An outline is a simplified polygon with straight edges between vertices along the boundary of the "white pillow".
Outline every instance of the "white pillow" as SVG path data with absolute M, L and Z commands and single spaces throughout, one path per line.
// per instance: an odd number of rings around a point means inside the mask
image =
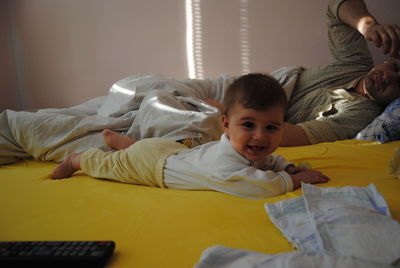
M 374 119 L 374 121 L 356 135 L 355 139 L 365 140 L 370 141 L 376 141 L 382 143 L 391 141 L 400 140 L 400 98 L 390 103 L 387 107 L 384 112 Z

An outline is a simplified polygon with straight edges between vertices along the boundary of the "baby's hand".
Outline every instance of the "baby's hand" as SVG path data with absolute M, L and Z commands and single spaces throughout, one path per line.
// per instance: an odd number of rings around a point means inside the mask
M 293 166 L 295 165 L 289 165 L 285 170 L 287 173 L 292 174 L 296 174 L 300 172 L 302 172 L 308 170 L 308 167 L 304 166 L 298 167 Z
M 212 99 L 206 99 L 205 101 L 206 103 L 219 109 L 221 113 L 222 112 L 224 111 L 224 106 L 223 104 L 216 101 Z
M 318 171 L 308 170 L 307 170 L 293 174 L 290 174 L 293 182 L 293 188 L 296 189 L 300 187 L 301 186 L 301 182 L 314 184 L 317 183 L 325 183 L 329 181 L 329 178 Z

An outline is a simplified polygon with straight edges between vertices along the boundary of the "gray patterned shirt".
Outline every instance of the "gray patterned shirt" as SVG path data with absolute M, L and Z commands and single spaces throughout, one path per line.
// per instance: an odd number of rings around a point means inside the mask
M 373 61 L 364 38 L 357 30 L 340 20 L 338 16 L 338 8 L 344 0 L 330 0 L 327 13 L 329 42 L 332 58 L 331 63 L 322 67 L 305 69 L 299 76 L 292 94 L 286 116 L 286 120 L 303 128 L 312 144 L 352 138 L 372 121 L 383 110 L 380 106 L 371 100 L 358 94 L 352 93 L 351 90 L 356 83 L 373 68 Z

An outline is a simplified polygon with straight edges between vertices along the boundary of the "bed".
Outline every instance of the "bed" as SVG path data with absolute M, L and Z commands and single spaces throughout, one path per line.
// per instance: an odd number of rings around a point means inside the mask
M 201 254 L 206 248 L 216 245 L 220 245 L 272 254 L 295 250 L 269 219 L 263 205 L 268 202 L 275 202 L 302 195 L 301 189 L 280 196 L 259 200 L 251 200 L 211 191 L 187 191 L 163 189 L 125 184 L 92 178 L 78 173 L 69 179 L 59 180 L 51 180 L 49 175 L 56 164 L 51 162 L 43 162 L 32 160 L 24 160 L 13 164 L 0 166 L 0 241 L 45 240 L 112 240 L 116 242 L 116 249 L 106 267 L 191 267 L 197 263 Z M 279 148 L 276 153 L 284 155 L 287 159 L 296 163 L 306 163 L 328 175 L 331 179 L 329 183 L 317 185 L 321 187 L 344 186 L 366 186 L 372 182 L 386 200 L 393 218 L 400 221 L 400 186 L 399 179 L 388 171 L 395 149 L 400 147 L 400 140 L 382 144 L 356 140 L 345 140 L 331 143 L 325 143 L 303 147 Z

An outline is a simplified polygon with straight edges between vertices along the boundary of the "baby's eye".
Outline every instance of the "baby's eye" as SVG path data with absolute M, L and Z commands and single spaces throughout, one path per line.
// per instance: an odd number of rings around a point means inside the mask
M 274 125 L 268 125 L 270 126 L 266 126 L 266 129 L 269 131 L 273 131 L 278 130 L 278 127 Z
M 242 124 L 245 128 L 250 129 L 254 128 L 255 124 L 254 126 L 254 123 L 250 122 L 245 122 Z

